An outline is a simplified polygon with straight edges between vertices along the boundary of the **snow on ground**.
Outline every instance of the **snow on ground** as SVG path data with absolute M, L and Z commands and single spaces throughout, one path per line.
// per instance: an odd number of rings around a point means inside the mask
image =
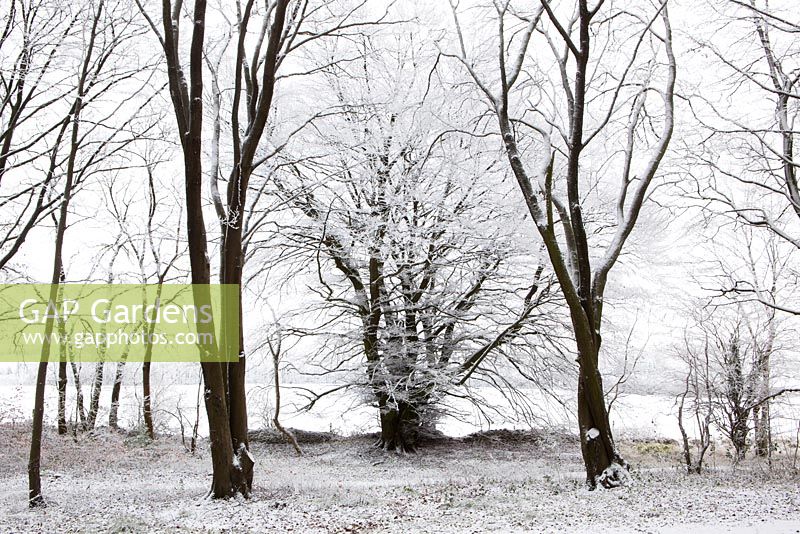
M 800 495 L 798 474 L 785 466 L 770 472 L 765 466 L 752 463 L 734 470 L 718 457 L 715 472 L 702 476 L 685 476 L 677 467 L 678 457 L 669 447 L 628 443 L 624 453 L 637 467 L 627 488 L 589 492 L 582 487 L 577 444 L 568 438 L 549 436 L 542 442 L 527 441 L 438 443 L 413 455 L 386 454 L 372 449 L 367 437 L 305 445 L 305 457 L 297 458 L 289 446 L 254 444 L 257 466 L 254 495 L 251 500 L 210 501 L 202 498 L 210 483 L 210 458 L 204 449 L 194 456 L 185 452 L 177 439 L 165 435 L 152 444 L 138 436 L 113 434 L 101 428 L 93 435 L 61 438 L 48 429 L 43 448 L 43 479 L 47 508 L 27 510 L 25 471 L 29 431 L 27 425 L 0 426 L 0 531 L 5 532 L 410 532 L 694 532 L 760 532 L 779 533 L 800 532 Z

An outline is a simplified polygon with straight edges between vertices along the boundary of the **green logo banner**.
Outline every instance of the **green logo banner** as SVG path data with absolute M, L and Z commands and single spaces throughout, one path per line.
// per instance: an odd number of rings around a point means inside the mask
M 64 284 L 57 286 L 46 284 L 0 285 L 0 362 L 65 361 L 144 361 L 165 362 L 238 361 L 239 295 L 238 285 L 118 284 Z

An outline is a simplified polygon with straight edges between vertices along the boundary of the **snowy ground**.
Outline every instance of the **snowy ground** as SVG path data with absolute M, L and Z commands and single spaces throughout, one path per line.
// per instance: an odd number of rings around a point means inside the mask
M 101 430 L 91 436 L 61 437 L 48 430 L 43 447 L 43 484 L 48 507 L 33 511 L 27 510 L 25 470 L 29 431 L 27 425 L 0 426 L 0 532 L 287 532 L 527 532 L 531 531 L 618 532 L 748 532 L 781 533 L 800 532 L 800 477 L 788 465 L 791 459 L 781 459 L 772 473 L 764 465 L 750 464 L 733 471 L 722 456 L 714 459 L 715 472 L 699 477 L 682 475 L 674 448 L 656 443 L 624 443 L 625 454 L 636 466 L 628 486 L 618 490 L 589 492 L 582 488 L 577 445 L 567 438 L 550 437 L 543 442 L 525 441 L 440 443 L 413 455 L 389 455 L 373 450 L 367 438 L 304 445 L 305 457 L 299 458 L 285 445 L 253 445 L 258 462 L 254 495 L 250 501 L 213 502 L 202 497 L 209 484 L 210 461 L 206 449 L 190 456 L 176 439 L 166 436 L 151 444 L 135 436 L 124 436 Z

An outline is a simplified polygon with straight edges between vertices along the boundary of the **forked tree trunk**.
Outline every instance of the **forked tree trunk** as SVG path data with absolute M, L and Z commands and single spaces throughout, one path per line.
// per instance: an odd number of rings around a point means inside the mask
M 249 497 L 250 487 L 241 472 L 252 469 L 252 459 L 248 453 L 239 458 L 239 465 L 234 465 L 234 454 L 227 400 L 227 362 L 205 361 L 201 363 L 205 388 L 204 397 L 209 427 L 209 435 L 213 472 L 210 495 L 216 498 L 227 498 L 239 493 Z M 203 177 L 201 162 L 202 158 L 201 139 L 202 109 L 202 81 L 200 73 L 193 73 L 191 105 L 192 133 L 185 142 L 184 157 L 186 188 L 188 245 L 192 275 L 191 280 L 195 304 L 211 302 L 209 290 L 211 279 L 207 253 L 207 244 L 202 213 L 203 201 L 201 193 Z M 195 27 L 192 50 L 198 56 L 192 60 L 192 69 L 202 69 L 202 23 L 205 18 L 205 2 L 198 2 L 195 17 L 202 22 Z M 199 334 L 216 337 L 213 324 L 198 323 Z M 167 33 L 172 31 L 165 21 Z
M 591 268 L 587 250 L 579 258 L 577 253 L 568 262 L 560 249 L 553 226 L 546 224 L 530 180 L 524 168 L 507 113 L 507 109 L 503 106 L 498 111 L 499 122 L 511 168 L 519 184 L 533 220 L 537 222 L 537 228 L 544 241 L 551 261 L 568 305 L 578 354 L 579 370 L 577 399 L 579 428 L 582 454 L 586 470 L 588 488 L 595 489 L 598 483 L 605 487 L 615 487 L 621 485 L 628 465 L 615 450 L 598 362 L 603 286 L 591 291 Z M 574 229 L 583 228 L 580 222 L 580 204 L 576 201 L 571 214 Z M 582 237 L 583 247 L 587 246 L 584 233 Z M 552 173 L 552 163 L 547 172 Z M 578 283 L 572 277 L 577 277 Z
M 408 452 L 415 452 L 421 427 L 421 422 L 418 411 L 415 407 L 406 402 L 391 402 L 385 398 L 381 401 L 380 412 L 380 421 L 381 431 L 379 440 L 375 446 L 387 451 Z
M 248 83 L 248 99 L 253 99 L 247 133 L 240 146 L 237 139 L 234 151 L 237 159 L 231 173 L 227 189 L 227 207 L 224 229 L 221 263 L 221 283 L 226 284 L 236 284 L 238 293 L 238 307 L 223 306 L 223 314 L 237 313 L 239 318 L 238 332 L 228 334 L 238 336 L 238 360 L 227 365 L 227 383 L 230 436 L 239 471 L 246 484 L 245 495 L 249 494 L 252 483 L 254 462 L 249 449 L 246 386 L 246 365 L 241 297 L 242 272 L 245 260 L 243 241 L 247 195 L 249 180 L 254 169 L 253 161 L 270 115 L 276 80 L 276 71 L 279 65 L 278 58 L 282 48 L 289 0 L 279 0 L 274 3 L 274 13 L 263 61 L 263 69 L 259 95 L 256 101 L 253 91 L 254 84 Z M 235 86 L 240 87 L 242 68 L 247 64 L 243 55 L 246 21 L 240 31 Z M 238 110 L 240 94 L 236 89 L 232 116 L 233 130 L 238 130 Z
M 173 17 L 171 1 L 165 0 L 162 4 L 163 34 L 162 44 L 165 52 L 171 97 L 181 138 L 184 164 L 187 234 L 194 302 L 210 302 L 207 284 L 211 283 L 206 232 L 204 224 L 202 184 L 204 179 L 202 165 L 204 38 L 207 1 L 195 0 L 192 17 L 193 25 L 189 55 L 189 76 L 188 85 L 180 59 L 181 48 L 178 41 L 178 24 Z M 250 90 L 260 84 L 247 82 L 251 114 L 246 136 L 240 145 L 239 106 L 242 73 L 245 68 L 244 43 L 252 2 L 246 8 L 241 20 L 236 65 L 236 88 L 233 94 L 232 128 L 235 139 L 235 160 L 228 186 L 228 207 L 222 257 L 222 283 L 240 283 L 243 260 L 242 247 L 242 228 L 246 206 L 247 184 L 256 152 L 269 117 L 279 56 L 283 45 L 288 0 L 279 0 L 274 3 L 271 27 L 262 66 L 263 72 L 258 98 Z M 212 496 L 229 497 L 236 493 L 249 496 L 252 479 L 253 459 L 248 449 L 244 358 L 237 362 L 204 361 L 201 365 L 205 387 L 205 401 L 208 417 L 213 469 Z M 199 325 L 209 334 L 216 338 L 213 325 Z M 239 354 L 244 354 L 239 330 Z M 236 310 L 223 309 L 223 313 L 229 313 Z

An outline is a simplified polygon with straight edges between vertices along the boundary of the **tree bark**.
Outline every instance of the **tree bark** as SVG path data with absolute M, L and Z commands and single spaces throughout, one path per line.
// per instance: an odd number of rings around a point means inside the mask
M 95 370 L 93 378 L 89 409 L 85 425 L 83 430 L 91 430 L 95 428 L 99 407 L 99 403 L 104 377 L 104 361 L 96 362 Z
M 615 487 L 620 485 L 628 466 L 616 449 L 612 434 L 601 376 L 597 364 L 597 349 L 590 345 L 582 347 L 579 344 L 579 364 L 580 370 L 577 399 L 578 415 L 582 454 L 585 466 L 587 486 L 594 488 L 598 483 L 607 488 Z
M 116 430 L 119 428 L 118 423 L 118 419 L 119 401 L 121 392 L 121 388 L 126 361 L 124 359 L 117 364 L 117 366 L 111 394 L 109 416 L 109 428 Z
M 71 360 L 70 365 L 72 371 L 73 379 L 76 391 L 76 410 L 77 414 L 76 416 L 81 427 L 83 427 L 86 423 L 86 412 L 84 408 L 84 398 L 82 388 L 82 383 L 79 370 L 75 362 Z
M 770 406 L 768 400 L 765 403 L 754 408 L 753 412 L 755 435 L 755 452 L 758 457 L 765 458 L 769 458 L 771 453 L 771 436 L 770 413 Z
M 421 421 L 417 409 L 409 403 L 402 401 L 393 402 L 385 397 L 380 401 L 380 421 L 381 431 L 379 440 L 375 446 L 387 451 L 408 452 L 415 452 L 421 426 Z
M 155 436 L 152 412 L 150 369 L 151 365 L 151 361 L 144 361 L 142 367 L 142 372 L 143 418 L 145 426 L 145 430 L 147 435 L 151 440 L 155 440 Z
M 58 369 L 58 380 L 57 384 L 58 394 L 58 418 L 57 427 L 59 435 L 64 435 L 67 433 L 66 408 L 67 373 L 67 365 L 66 361 L 60 361 Z

